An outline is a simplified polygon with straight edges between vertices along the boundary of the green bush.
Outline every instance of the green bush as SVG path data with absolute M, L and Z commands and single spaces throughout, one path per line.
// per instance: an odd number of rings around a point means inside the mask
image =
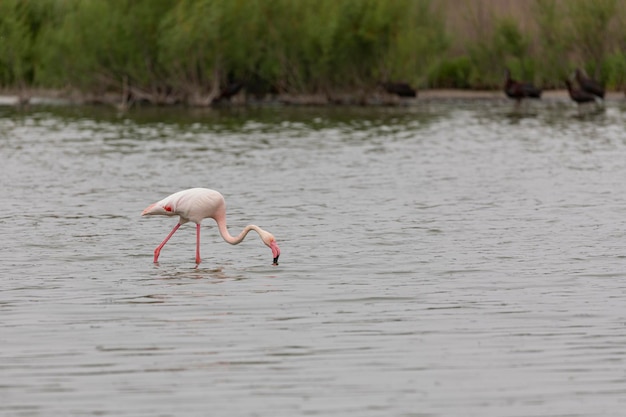
M 469 77 L 471 70 L 471 63 L 468 57 L 459 57 L 441 61 L 436 67 L 435 66 L 429 75 L 429 85 L 438 88 L 453 88 L 466 89 L 471 87 L 469 83 Z
M 32 55 L 32 51 L 34 40 L 30 25 L 30 3 L 19 1 L 21 0 L 4 0 L 0 2 L 0 86 L 11 86 L 22 87 L 32 82 L 34 69 L 33 68 L 34 59 Z
M 494 0 L 480 0 L 463 4 L 469 13 L 459 15 L 463 21 L 452 27 L 442 3 L 428 0 L 25 0 L 0 0 L 0 86 L 22 88 L 31 86 L 75 88 L 94 93 L 130 91 L 133 95 L 157 102 L 165 102 L 170 97 L 190 102 L 208 102 L 211 95 L 229 82 L 245 82 L 253 94 L 275 91 L 298 93 L 320 93 L 366 91 L 381 81 L 404 81 L 416 87 L 469 88 L 501 88 L 504 67 L 510 68 L 515 77 L 538 83 L 546 87 L 562 87 L 562 79 L 578 67 L 614 87 L 624 85 L 624 59 L 626 39 L 620 25 L 625 15 L 624 0 L 534 0 L 524 13 L 527 25 L 517 16 L 495 11 Z

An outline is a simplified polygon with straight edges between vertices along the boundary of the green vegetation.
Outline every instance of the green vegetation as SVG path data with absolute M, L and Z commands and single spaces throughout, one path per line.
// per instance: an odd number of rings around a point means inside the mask
M 504 67 L 509 67 L 515 77 L 533 81 L 547 88 L 561 88 L 563 80 L 578 66 L 613 89 L 626 85 L 626 32 L 624 26 L 626 0 L 532 0 L 531 7 L 512 13 L 496 8 L 496 0 L 484 0 L 470 3 L 440 0 L 32 0 L 0 0 L 0 87 L 13 89 L 48 88 L 85 91 L 96 96 L 111 93 L 157 103 L 209 104 L 223 86 L 235 81 L 245 83 L 248 94 L 262 96 L 268 93 L 321 94 L 372 92 L 380 81 L 403 81 L 419 88 L 501 88 Z

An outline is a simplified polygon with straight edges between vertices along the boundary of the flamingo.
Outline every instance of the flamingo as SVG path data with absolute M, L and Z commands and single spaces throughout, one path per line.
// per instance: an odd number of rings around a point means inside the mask
M 179 221 L 167 236 L 154 251 L 154 263 L 158 262 L 160 251 L 180 226 L 190 221 L 196 223 L 196 264 L 200 264 L 200 231 L 202 219 L 211 218 L 216 221 L 221 236 L 228 243 L 235 245 L 243 241 L 247 234 L 252 230 L 258 233 L 263 243 L 272 250 L 273 258 L 273 265 L 278 265 L 278 260 L 280 253 L 279 247 L 273 235 L 255 225 L 247 225 L 238 236 L 234 237 L 229 234 L 226 223 L 226 212 L 224 196 L 217 191 L 204 188 L 193 188 L 177 192 L 143 209 L 142 216 L 153 215 L 179 216 Z

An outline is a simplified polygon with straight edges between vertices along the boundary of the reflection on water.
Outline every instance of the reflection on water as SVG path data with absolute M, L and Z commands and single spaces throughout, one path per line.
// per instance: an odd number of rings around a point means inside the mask
M 618 416 L 623 413 L 626 384 L 623 364 L 626 339 L 624 220 L 626 216 L 626 110 L 621 102 L 607 102 L 603 108 L 585 114 L 565 102 L 545 101 L 515 110 L 509 101 L 450 101 L 421 101 L 409 108 L 259 108 L 208 110 L 138 109 L 126 114 L 95 108 L 34 109 L 22 112 L 0 107 L 0 170 L 3 194 L 0 297 L 2 347 L 0 351 L 0 414 L 23 416 L 78 415 L 155 416 L 210 415 L 499 416 Z M 219 189 L 226 198 L 232 234 L 252 222 L 273 231 L 282 246 L 281 265 L 270 266 L 265 248 L 254 235 L 235 247 L 223 242 L 212 220 L 203 222 L 203 264 L 194 268 L 195 228 L 185 224 L 171 240 L 157 265 L 152 263 L 153 250 L 176 219 L 139 217 L 144 206 L 177 190 L 198 186 Z

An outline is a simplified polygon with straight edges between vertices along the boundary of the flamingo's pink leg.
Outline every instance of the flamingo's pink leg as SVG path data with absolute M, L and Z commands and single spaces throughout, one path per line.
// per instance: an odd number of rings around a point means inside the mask
M 179 223 L 177 223 L 169 234 L 155 250 L 154 253 L 154 263 L 157 263 L 160 252 L 163 247 L 177 230 L 182 225 Z
M 197 224 L 196 227 L 197 231 L 196 254 L 196 264 L 200 264 L 201 261 L 200 256 L 200 232 L 201 228 L 200 224 Z

